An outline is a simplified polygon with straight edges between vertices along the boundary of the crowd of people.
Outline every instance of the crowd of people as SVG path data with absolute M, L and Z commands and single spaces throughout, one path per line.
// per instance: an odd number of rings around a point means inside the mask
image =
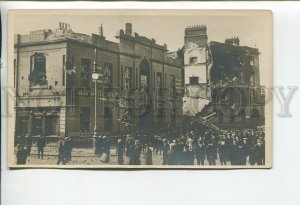
M 158 165 L 216 165 L 218 159 L 220 165 L 264 165 L 265 161 L 265 135 L 264 130 L 253 129 L 237 130 L 198 129 L 188 130 L 183 134 L 173 130 L 160 129 L 153 133 L 141 130 L 129 134 L 123 135 L 114 139 L 101 135 L 93 137 L 93 144 L 94 154 L 104 163 L 110 164 L 111 150 L 114 149 L 117 156 L 117 164 L 122 165 L 127 161 L 129 165 L 144 165 L 152 165 L 154 155 L 156 159 L 155 163 Z M 57 164 L 65 164 L 72 160 L 73 141 L 69 136 L 58 140 L 57 159 Z M 17 137 L 17 164 L 25 164 L 27 156 L 30 156 L 32 144 L 32 137 L 27 135 L 22 139 Z M 44 153 L 44 148 L 46 145 L 45 138 L 41 136 L 37 138 L 36 144 L 38 152 L 38 158 L 43 159 Z M 145 158 L 142 161 L 141 157 Z
M 117 162 L 120 166 L 124 164 L 124 157 L 128 157 L 128 165 L 141 165 L 141 156 L 143 156 L 145 165 L 153 165 L 153 155 L 160 156 L 161 161 L 161 165 L 194 165 L 195 163 L 198 165 L 205 165 L 205 161 L 207 161 L 209 165 L 216 165 L 216 161 L 219 159 L 221 165 L 256 165 L 264 165 L 265 161 L 265 135 L 263 130 L 251 129 L 245 130 L 207 130 L 204 132 L 191 131 L 181 135 L 176 134 L 169 132 L 158 131 L 158 133 L 150 135 L 141 131 L 118 138 L 116 145 Z M 98 136 L 94 141 L 95 154 L 99 156 L 105 155 L 104 163 L 109 163 L 110 149 L 111 142 L 104 136 Z

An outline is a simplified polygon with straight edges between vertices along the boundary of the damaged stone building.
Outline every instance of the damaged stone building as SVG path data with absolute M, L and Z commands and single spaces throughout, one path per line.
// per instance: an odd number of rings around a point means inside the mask
M 207 118 L 220 127 L 230 127 L 255 126 L 264 124 L 264 110 L 265 102 L 264 89 L 260 84 L 259 61 L 259 49 L 245 46 L 240 46 L 240 42 L 238 37 L 226 39 L 224 43 L 212 41 L 208 43 L 207 33 L 207 29 L 205 25 L 186 27 L 185 32 L 185 42 L 183 50 L 184 56 L 184 68 L 185 90 L 183 105 L 183 113 L 189 115 L 195 115 L 200 113 Z
M 59 27 L 54 30 L 47 29 L 31 32 L 27 35 L 15 34 L 14 51 L 14 68 L 16 96 L 16 135 L 24 134 L 53 136 L 92 136 L 95 117 L 95 84 L 92 78 L 93 70 L 102 74 L 101 80 L 97 81 L 97 110 L 96 115 L 98 131 L 103 134 L 113 135 L 122 132 L 124 126 L 121 122 L 125 112 L 130 116 L 131 123 L 138 126 L 142 129 L 150 129 L 155 130 L 156 127 L 179 127 L 181 123 L 182 109 L 182 67 L 180 59 L 173 59 L 167 55 L 167 45 L 158 45 L 155 40 L 145 37 L 133 32 L 131 23 L 126 24 L 125 30 L 121 29 L 116 36 L 119 43 L 108 41 L 103 34 L 103 27 L 99 27 L 99 34 L 88 35 L 74 32 L 68 23 L 59 23 Z

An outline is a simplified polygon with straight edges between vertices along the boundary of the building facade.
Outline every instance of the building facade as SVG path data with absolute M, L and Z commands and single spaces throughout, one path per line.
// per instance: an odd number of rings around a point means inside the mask
M 215 122 L 219 124 L 229 124 L 254 127 L 258 125 L 264 125 L 264 120 L 265 112 L 264 114 L 265 100 L 264 87 L 260 85 L 259 58 L 259 51 L 257 48 L 253 48 L 246 46 L 240 46 L 239 38 L 235 37 L 233 38 L 226 39 L 224 43 L 216 42 L 210 42 L 211 57 L 212 63 L 210 71 L 212 94 L 212 100 L 214 104 L 217 115 Z
M 210 79 L 209 72 L 210 64 L 207 32 L 207 29 L 205 25 L 198 25 L 189 27 L 185 28 L 184 45 L 183 52 L 184 72 L 185 92 L 183 108 L 183 112 L 188 115 L 194 115 L 198 113 L 210 102 L 211 98 Z
M 108 41 L 103 35 L 103 29 L 101 25 L 99 34 L 88 35 L 74 32 L 67 23 L 59 23 L 59 28 L 52 30 L 31 31 L 29 35 L 15 35 L 15 52 L 14 65 L 16 96 L 16 135 L 29 133 L 33 135 L 75 136 L 92 136 L 96 116 L 98 132 L 110 135 L 117 135 L 126 129 L 122 119 L 127 117 L 127 122 L 142 129 L 150 129 L 161 127 L 179 126 L 182 113 L 182 67 L 179 59 L 168 57 L 167 45 L 157 45 L 154 39 L 150 39 L 132 32 L 132 25 L 127 22 L 125 30 L 121 29 L 116 36 L 120 43 Z M 98 72 L 101 77 L 96 82 L 92 80 L 92 72 Z M 97 96 L 95 102 L 95 90 Z
M 208 107 L 213 106 L 213 113 L 207 113 L 209 116 L 214 115 L 216 116 L 211 120 L 220 127 L 237 127 L 247 125 L 244 127 L 264 125 L 264 115 L 265 97 L 263 92 L 263 88 L 260 84 L 259 61 L 259 49 L 245 46 L 240 46 L 239 37 L 226 39 L 224 43 L 211 41 L 213 42 L 208 43 L 207 32 L 207 27 L 203 25 L 199 25 L 185 28 L 185 44 L 183 49 L 184 57 L 184 67 L 185 91 L 183 105 L 183 113 L 189 115 L 195 115 L 202 112 L 204 108 L 211 111 Z

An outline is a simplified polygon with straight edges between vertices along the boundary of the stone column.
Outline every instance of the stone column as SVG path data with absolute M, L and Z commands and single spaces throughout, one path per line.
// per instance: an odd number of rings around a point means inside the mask
M 33 113 L 31 110 L 29 114 L 28 127 L 28 134 L 31 135 L 32 133 L 32 123 Z
M 65 137 L 66 133 L 66 109 L 65 107 L 61 107 L 60 109 L 59 120 L 59 126 L 60 132 L 59 132 L 61 137 Z
M 46 132 L 46 114 L 47 114 L 45 110 L 43 113 L 43 117 L 42 120 L 43 118 L 42 125 L 42 134 L 45 138 Z

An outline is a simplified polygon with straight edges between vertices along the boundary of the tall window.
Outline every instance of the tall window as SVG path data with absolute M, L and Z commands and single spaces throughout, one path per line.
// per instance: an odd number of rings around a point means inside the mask
M 90 59 L 88 59 L 82 58 L 81 61 L 81 70 L 80 81 L 80 85 L 86 88 L 88 88 L 90 83 L 89 84 L 90 80 L 91 76 L 90 78 L 91 63 Z
M 147 77 L 147 75 L 141 75 L 141 86 L 142 88 L 147 89 L 148 82 Z
M 156 74 L 156 88 L 157 86 L 158 95 L 162 95 L 163 86 L 162 81 L 162 73 L 158 72 Z
M 150 91 L 148 90 L 150 87 L 150 67 L 147 61 L 145 60 L 143 60 L 140 64 L 140 85 L 142 90 Z M 153 78 L 154 80 L 154 77 Z
M 125 82 L 125 88 L 128 89 L 132 88 L 132 67 L 127 67 L 126 65 L 125 70 L 124 76 Z
M 48 84 L 46 73 L 46 58 L 44 54 L 40 53 L 36 53 L 32 56 L 31 57 L 31 72 L 29 76 L 29 79 L 31 86 L 47 86 Z
M 66 91 L 66 102 L 69 107 L 70 105 L 69 110 L 69 114 L 75 114 L 75 93 L 74 88 L 70 87 L 66 89 L 67 93 Z
M 104 83 L 106 88 L 113 88 L 113 65 L 110 63 L 104 63 Z

